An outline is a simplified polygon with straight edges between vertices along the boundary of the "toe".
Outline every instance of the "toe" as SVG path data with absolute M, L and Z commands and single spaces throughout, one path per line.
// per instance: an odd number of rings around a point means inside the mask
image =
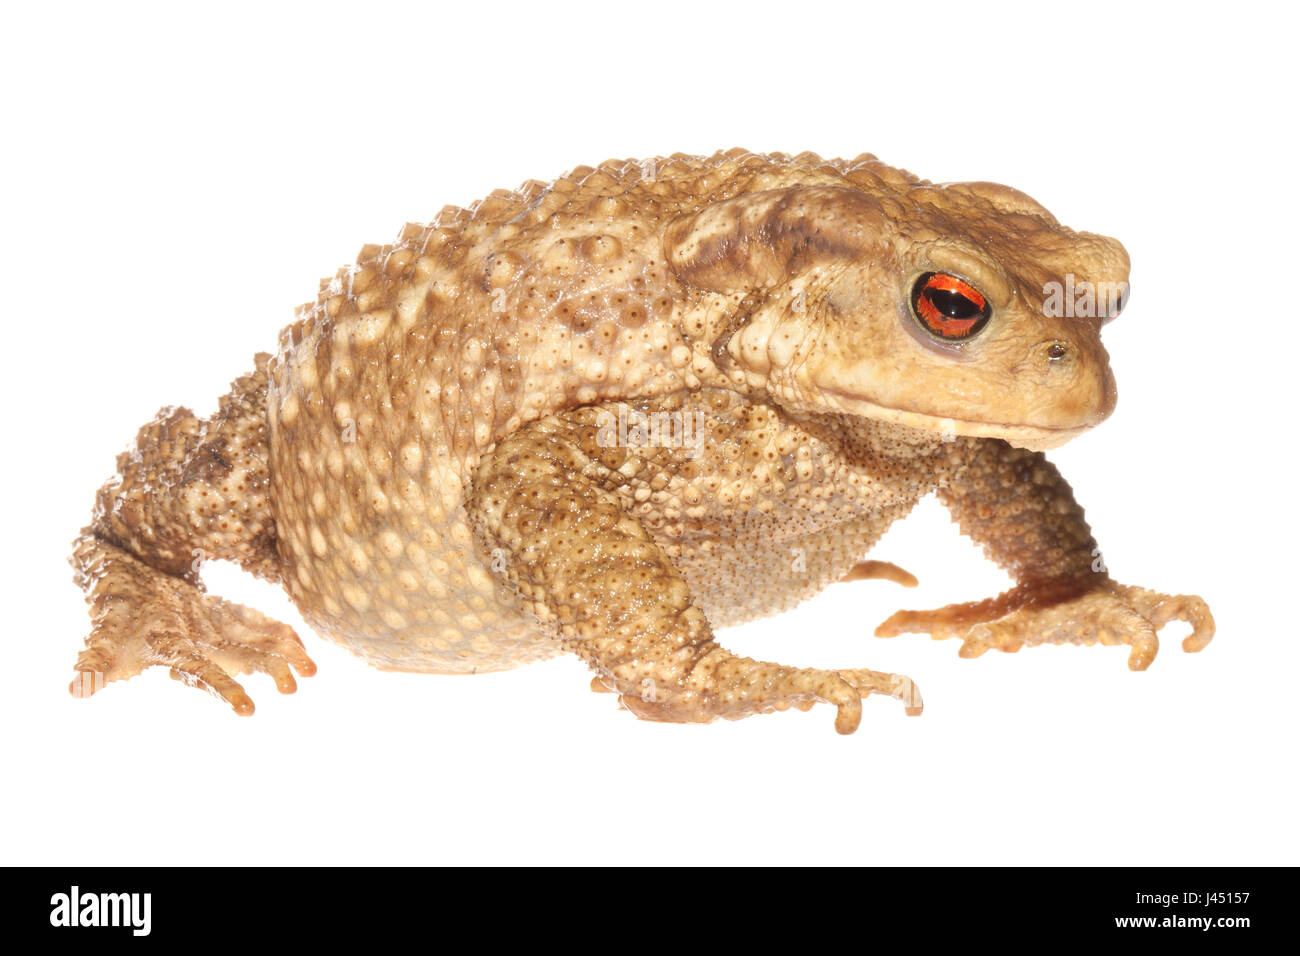
M 849 699 L 845 700 L 838 704 L 835 725 L 835 729 L 839 734 L 846 735 L 854 733 L 860 725 L 862 714 L 861 698 L 855 694 Z
M 240 683 L 215 663 L 197 655 L 181 651 L 173 655 L 169 662 L 171 677 L 189 686 L 204 690 L 229 704 L 239 716 L 251 716 L 255 709 L 253 702 Z
M 916 577 L 897 565 L 887 562 L 870 560 L 859 562 L 840 580 L 844 582 L 872 579 L 879 579 L 888 580 L 909 588 L 918 586 L 918 581 Z

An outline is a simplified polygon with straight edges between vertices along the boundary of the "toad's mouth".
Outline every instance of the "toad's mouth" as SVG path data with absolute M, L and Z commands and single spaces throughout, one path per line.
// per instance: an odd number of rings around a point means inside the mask
M 842 412 L 894 423 L 947 436 L 981 437 L 1003 439 L 1014 446 L 1033 451 L 1045 451 L 1062 445 L 1091 428 L 1090 424 L 1068 427 L 1053 427 L 1023 424 L 994 423 L 950 417 L 938 416 L 888 407 L 849 392 L 834 388 L 823 387 L 819 390 Z

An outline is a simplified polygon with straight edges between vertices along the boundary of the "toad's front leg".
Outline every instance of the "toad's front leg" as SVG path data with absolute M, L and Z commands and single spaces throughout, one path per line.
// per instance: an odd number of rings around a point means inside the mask
M 1026 451 L 997 440 L 986 439 L 962 443 L 951 450 L 950 472 L 938 493 L 963 531 L 983 546 L 987 555 L 1014 575 L 1018 585 L 996 598 L 929 611 L 899 611 L 878 627 L 878 637 L 911 632 L 929 633 L 935 638 L 962 637 L 961 656 L 976 657 L 990 648 L 1011 652 L 1040 643 L 1129 644 L 1129 667 L 1137 671 L 1147 668 L 1158 651 L 1157 631 L 1174 618 L 1189 622 L 1194 630 L 1182 643 L 1185 651 L 1201 651 L 1214 636 L 1214 621 L 1206 603 L 1200 597 L 1162 594 L 1142 588 L 1120 585 L 1109 578 L 1089 528 L 1068 484 L 1041 453 Z
M 682 722 L 708 722 L 720 717 L 730 719 L 794 707 L 806 710 L 819 701 L 837 706 L 836 730 L 851 734 L 860 723 L 862 698 L 877 692 L 902 699 L 909 713 L 920 713 L 920 696 L 908 677 L 860 669 L 831 671 L 794 668 L 738 657 L 716 644 L 704 613 L 693 603 L 685 580 L 630 511 L 634 487 L 646 487 L 654 476 L 653 454 L 638 458 L 642 449 L 600 448 L 593 417 L 577 413 L 572 420 L 542 419 L 502 441 L 478 464 L 467 505 L 482 545 L 536 616 L 595 671 L 600 684 L 618 693 L 627 708 L 643 719 Z

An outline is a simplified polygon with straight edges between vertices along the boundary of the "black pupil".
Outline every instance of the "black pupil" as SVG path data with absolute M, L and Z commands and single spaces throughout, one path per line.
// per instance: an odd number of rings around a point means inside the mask
M 961 320 L 974 318 L 980 315 L 982 310 L 978 304 L 960 292 L 941 289 L 929 289 L 926 293 L 930 301 L 937 310 L 949 318 Z

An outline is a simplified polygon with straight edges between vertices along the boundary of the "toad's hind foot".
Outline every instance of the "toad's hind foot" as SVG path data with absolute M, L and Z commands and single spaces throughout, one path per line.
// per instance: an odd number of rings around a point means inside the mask
M 303 677 L 315 674 L 315 667 L 293 629 L 246 607 L 204 593 L 199 585 L 154 569 L 116 546 L 88 534 L 79 539 L 72 561 L 91 608 L 92 630 L 74 667 L 78 673 L 69 689 L 75 697 L 89 696 L 109 682 L 131 678 L 149 666 L 167 666 L 172 677 L 224 700 L 240 715 L 252 715 L 255 705 L 233 675 L 258 671 L 271 675 L 282 694 L 295 691 L 294 669 Z

